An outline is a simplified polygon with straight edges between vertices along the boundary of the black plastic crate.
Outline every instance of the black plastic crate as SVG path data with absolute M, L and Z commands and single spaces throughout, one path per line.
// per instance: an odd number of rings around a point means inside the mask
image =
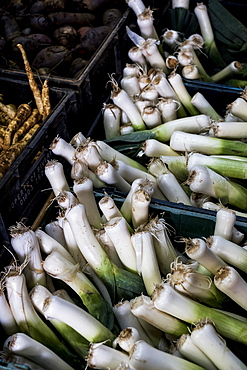
M 50 115 L 46 118 L 20 155 L 18 157 L 0 181 L 1 196 L 0 203 L 0 233 L 2 242 L 6 243 L 7 231 L 8 227 L 17 221 L 20 221 L 24 214 L 29 222 L 36 217 L 38 211 L 37 205 L 45 201 L 48 196 L 49 192 L 44 189 L 49 189 L 49 184 L 44 174 L 44 167 L 47 161 L 53 157 L 49 147 L 53 139 L 58 135 L 63 136 L 66 140 L 70 140 L 73 135 L 79 131 L 86 133 L 83 129 L 83 123 L 78 124 L 78 116 L 76 95 L 74 91 L 58 88 L 51 87 L 50 92 L 52 111 Z M 3 92 L 6 102 L 13 97 L 12 102 L 18 105 L 33 99 L 29 84 L 23 81 L 22 82 L 6 78 L 0 79 L 1 84 L 0 91 Z

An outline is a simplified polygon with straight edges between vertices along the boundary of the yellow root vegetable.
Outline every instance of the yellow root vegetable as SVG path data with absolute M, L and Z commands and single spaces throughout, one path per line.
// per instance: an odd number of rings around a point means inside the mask
M 6 105 L 1 102 L 0 103 L 0 110 L 6 114 L 10 119 L 13 119 L 15 117 L 16 113 L 11 106 Z
M 25 68 L 29 83 L 31 89 L 36 103 L 36 105 L 42 117 L 43 117 L 44 110 L 43 105 L 42 99 L 42 95 L 36 82 L 31 68 L 29 63 L 24 49 L 21 44 L 17 44 L 16 46 L 18 47 L 21 52 Z
M 42 93 L 43 111 L 43 121 L 51 112 L 51 106 L 50 102 L 49 91 L 48 80 L 46 79 L 43 84 L 42 89 Z
M 32 111 L 32 110 L 29 104 L 22 104 L 18 107 L 17 112 L 15 117 L 8 126 L 5 133 L 4 138 L 3 149 L 7 149 L 11 146 L 12 142 L 12 138 L 14 133 L 30 115 Z
M 17 143 L 33 126 L 41 121 L 41 116 L 37 108 L 34 108 L 31 114 L 18 129 L 14 134 L 13 138 L 12 143 L 13 144 Z

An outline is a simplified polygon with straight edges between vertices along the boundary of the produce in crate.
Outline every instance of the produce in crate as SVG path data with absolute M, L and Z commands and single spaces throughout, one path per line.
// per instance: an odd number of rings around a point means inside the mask
M 246 369 L 241 349 L 246 342 L 246 322 L 243 309 L 238 295 L 233 295 L 233 291 L 222 292 L 217 289 L 213 282 L 221 271 L 222 267 L 215 270 L 213 275 L 197 260 L 189 260 L 181 246 L 173 250 L 175 241 L 166 234 L 166 241 L 160 235 L 167 232 L 167 226 L 159 213 L 154 219 L 152 214 L 155 210 L 155 204 L 149 203 L 150 221 L 136 227 L 130 223 L 133 228 L 129 230 L 136 256 L 138 274 L 148 291 L 134 294 L 132 299 L 127 298 L 129 294 L 122 285 L 122 300 L 111 301 L 110 306 L 116 320 L 112 331 L 91 315 L 78 299 L 79 292 L 68 290 L 69 297 L 58 297 L 56 293 L 57 279 L 53 278 L 52 272 L 47 275 L 47 286 L 36 285 L 30 292 L 29 304 L 34 304 L 33 308 L 26 312 L 26 318 L 37 309 L 42 315 L 40 319 L 51 323 L 54 333 L 62 333 L 62 341 L 69 350 L 67 364 L 47 349 L 42 347 L 41 355 L 48 351 L 50 360 L 46 363 L 37 354 L 43 339 L 36 343 L 32 333 L 28 335 L 13 326 L 3 346 L 3 356 L 7 359 L 10 352 L 25 356 L 46 369 L 66 368 L 83 369 L 87 365 L 101 369 L 121 367 L 139 369 L 144 368 L 141 359 L 146 358 L 146 368 L 158 369 L 163 368 L 163 361 L 169 361 L 169 366 L 190 369 L 219 368 L 218 359 L 202 342 L 192 341 L 197 349 L 197 356 L 191 354 L 190 349 L 181 350 L 183 357 L 173 355 L 171 348 L 176 343 L 179 351 L 183 336 L 190 335 L 192 340 L 198 329 L 202 327 L 202 322 L 213 325 L 215 334 L 211 333 L 207 338 L 211 344 L 220 335 L 223 339 L 227 349 L 227 359 L 241 369 Z M 3 291 L 10 288 L 10 272 L 16 278 L 14 271 L 18 264 L 16 260 L 16 266 L 7 266 L 2 276 L 2 285 Z M 68 274 L 67 263 L 71 264 L 79 277 L 82 273 L 79 260 L 72 264 L 63 257 L 67 282 L 71 280 Z M 173 262 L 168 270 L 163 270 L 162 265 L 164 258 L 160 259 L 159 250 L 164 255 L 170 255 Z M 243 261 L 246 257 L 247 253 L 243 247 L 221 237 L 233 246 L 233 251 L 241 250 Z M 48 271 L 46 264 L 55 252 L 51 252 L 47 255 L 42 251 L 46 275 Z M 177 267 L 188 271 L 188 275 L 181 280 L 181 275 L 176 278 Z M 59 205 L 59 210 L 55 206 L 55 218 L 61 221 L 63 209 Z M 28 340 L 38 350 L 31 352 L 24 348 Z M 23 339 L 23 350 L 15 349 L 14 342 Z M 230 253 L 224 263 L 230 269 L 234 268 L 231 262 Z M 112 199 L 121 214 L 121 206 L 125 198 L 119 198 L 120 204 Z M 75 337 L 81 344 L 81 353 L 78 345 L 70 343 Z M 229 234 L 233 233 L 235 225 L 233 221 L 229 227 Z M 102 217 L 102 229 L 110 223 Z M 215 232 L 221 233 L 220 225 L 215 225 Z M 150 350 L 156 357 L 151 363 Z M 29 263 L 27 258 L 26 264 L 18 267 L 20 271 Z M 203 239 L 203 235 L 198 229 L 198 237 Z M 150 262 L 154 270 L 150 277 Z M 45 218 L 42 228 L 48 223 Z M 241 284 L 246 284 L 244 275 Z M 22 284 L 24 293 L 28 289 Z M 9 292 L 6 303 L 11 299 Z M 94 315 L 98 316 L 99 312 L 95 310 Z M 85 260 L 90 257 L 86 252 Z M 36 234 L 43 229 L 36 229 Z M 144 351 L 149 352 L 147 358 Z M 7 328 L 6 323 L 0 323 Z M 100 192 L 100 199 L 104 196 Z M 9 282 L 5 289 L 5 282 Z M 246 293 L 242 293 L 243 300 Z M 87 279 L 91 280 L 90 273 Z M 84 215 L 85 222 L 88 217 Z M 147 243 L 150 244 L 146 251 Z M 92 234 L 96 231 L 92 228 Z M 155 228 L 158 232 L 155 236 Z M 74 205 L 71 210 L 78 206 Z M 114 218 L 109 219 L 114 222 Z M 28 307 L 26 302 L 24 307 Z

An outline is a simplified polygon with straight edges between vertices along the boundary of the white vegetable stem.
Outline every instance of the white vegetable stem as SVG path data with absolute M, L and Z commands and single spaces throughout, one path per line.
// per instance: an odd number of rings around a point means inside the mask
M 214 231 L 214 235 L 217 235 L 222 237 L 228 240 L 232 239 L 233 228 L 235 224 L 236 220 L 236 213 L 233 211 L 225 208 L 221 208 L 223 209 L 218 210 L 216 214 L 215 226 Z
M 58 136 L 51 142 L 50 148 L 54 154 L 60 156 L 64 158 L 72 165 L 74 161 L 73 157 L 75 152 L 75 148 L 69 143 L 67 142 L 62 138 Z
M 74 370 L 69 364 L 65 362 L 57 355 L 52 351 L 45 346 L 24 333 L 16 333 L 6 339 L 4 343 L 4 349 L 13 353 L 26 357 L 34 362 L 39 364 L 48 370 Z
M 74 181 L 73 188 L 73 190 L 77 197 L 80 203 L 84 205 L 86 212 L 88 220 L 91 226 L 97 228 L 101 228 L 102 224 L 102 220 L 100 215 L 95 197 L 93 190 L 93 182 L 88 178 L 82 178 L 84 179 Z
M 153 12 L 150 8 L 146 8 L 143 12 L 138 15 L 137 20 L 137 24 L 140 30 L 141 34 L 141 36 L 145 39 L 151 38 L 154 39 L 159 40 L 159 37 L 155 29 L 153 16 Z
M 111 369 L 115 369 L 121 364 L 127 364 L 128 362 L 128 355 L 125 353 L 121 351 L 114 348 L 112 348 L 102 342 L 100 343 L 93 343 L 91 344 L 87 358 L 87 366 L 98 369 L 106 370 Z
M 168 284 L 164 282 L 157 286 L 152 295 L 152 299 L 155 307 L 160 310 L 176 317 L 186 322 L 195 324 L 196 323 L 203 319 L 210 319 L 214 321 L 216 328 L 219 333 L 227 338 L 233 339 L 239 342 L 246 343 L 247 337 L 245 330 L 246 330 L 247 324 L 222 312 L 190 299 L 177 292 Z
M 161 155 L 166 156 L 166 155 L 179 156 L 179 153 L 178 153 L 171 149 L 169 145 L 162 143 L 159 141 L 155 139 L 149 139 L 145 141 L 142 147 L 142 150 L 144 154 L 148 157 L 160 157 Z
M 157 44 L 157 40 L 152 38 L 149 38 L 142 43 L 141 47 L 142 53 L 152 68 L 156 69 L 160 69 L 169 75 L 169 71 L 167 67 L 164 59 L 160 52 L 158 47 Z
M 228 122 L 223 121 L 219 121 L 212 124 L 212 129 L 214 136 L 218 138 L 229 139 L 245 139 L 247 136 L 247 123 L 242 121 L 226 121 Z
M 244 309 L 247 310 L 247 302 L 246 298 L 247 294 L 247 283 L 233 266 L 225 266 L 218 269 L 218 270 L 214 277 L 214 282 L 217 288 L 228 296 L 239 305 Z
M 149 323 L 155 327 L 159 329 L 165 333 L 169 334 L 176 338 L 180 337 L 183 334 L 188 332 L 187 325 L 175 317 L 159 310 L 155 308 L 151 298 L 145 295 L 141 295 L 134 298 L 131 302 L 131 312 L 139 319 L 141 319 Z
M 218 369 L 199 347 L 193 343 L 192 339 L 190 334 L 183 334 L 177 341 L 176 345 L 178 349 L 182 356 L 183 356 L 190 361 L 191 361 L 201 366 L 207 370 L 216 370 Z
M 198 92 L 192 97 L 191 102 L 198 110 L 200 112 L 204 114 L 208 115 L 214 120 L 218 120 L 222 119 L 222 118 L 208 101 L 202 93 Z
M 115 169 L 111 164 L 105 161 L 98 165 L 95 172 L 98 178 L 102 181 L 109 185 L 114 186 L 119 190 L 123 192 L 127 192 L 129 191 L 131 186 L 130 185 Z
M 137 370 L 159 370 L 164 368 L 164 363 L 169 363 L 169 370 L 175 370 L 179 369 L 184 370 L 202 370 L 203 368 L 186 360 L 173 355 L 162 351 L 157 349 L 150 345 L 146 342 L 142 340 L 138 340 L 140 341 L 135 342 L 134 346 L 130 354 L 130 358 L 129 363 L 130 366 Z
M 163 174 L 158 176 L 157 181 L 158 186 L 165 196 L 170 202 L 179 203 L 181 203 L 192 206 L 190 200 L 188 196 L 185 192 L 176 178 L 173 173 L 165 173 Z
M 148 192 L 143 189 L 139 189 L 134 192 L 132 196 L 131 202 L 132 216 L 132 224 L 134 228 L 135 229 L 147 222 L 149 217 L 149 208 L 151 201 L 151 197 Z
M 213 75 L 211 75 L 211 79 L 215 82 L 217 83 L 220 82 L 220 81 L 230 77 L 234 74 L 240 73 L 243 67 L 241 63 L 237 61 L 233 61 L 224 68 L 217 73 L 216 73 Z
M 155 287 L 155 285 L 161 283 L 161 276 L 156 255 L 152 237 L 151 233 L 147 231 L 142 231 L 134 233 L 131 237 L 132 244 L 135 250 L 137 258 L 137 266 L 138 272 L 142 277 L 148 294 L 151 295 Z
M 125 268 L 133 272 L 137 272 L 135 251 L 131 242 L 131 235 L 126 221 L 124 217 L 116 217 L 109 220 L 107 224 L 104 225 L 104 228 L 114 245 L 119 257 Z
M 142 0 L 126 0 L 127 5 L 133 10 L 136 15 L 137 16 L 145 10 L 145 5 Z
M 213 235 L 206 239 L 206 243 L 209 248 L 223 260 L 228 264 L 229 264 L 247 273 L 247 250 L 242 247 L 231 241 L 227 240 L 221 236 Z
M 212 322 L 206 320 L 200 323 L 192 330 L 191 335 L 192 342 L 210 359 L 219 370 L 231 369 L 246 370 L 246 365 L 228 348 L 226 343 L 224 339 L 220 337 L 218 333 L 215 329 L 213 322 Z
M 56 196 L 62 191 L 64 190 L 69 191 L 69 186 L 66 178 L 64 173 L 64 169 L 62 163 L 61 163 L 56 160 L 51 160 L 50 162 L 49 160 L 45 166 L 45 175 L 50 183 L 50 184 L 55 195 Z
M 112 87 L 111 98 L 115 104 L 125 112 L 129 118 L 135 130 L 143 130 L 145 129 L 145 125 L 143 121 L 137 108 L 126 91 L 119 88 L 119 87 L 116 82 L 112 80 Z
M 65 323 L 70 326 L 90 342 L 98 342 L 106 340 L 112 341 L 115 337 L 112 332 L 91 315 L 78 306 L 57 296 L 51 296 L 46 299 L 44 303 L 43 311 L 48 320 L 52 318 L 59 320 Z
M 120 126 L 121 120 L 121 109 L 113 104 L 104 104 L 103 111 L 103 122 L 105 135 L 106 139 L 108 139 L 119 135 Z
M 208 247 L 206 243 L 203 239 L 197 238 L 193 238 L 195 239 L 189 239 L 185 240 L 186 243 L 185 248 L 186 254 L 192 259 L 197 261 L 209 271 L 213 274 L 217 272 L 220 267 L 222 267 L 226 266 L 226 263 L 210 249 Z

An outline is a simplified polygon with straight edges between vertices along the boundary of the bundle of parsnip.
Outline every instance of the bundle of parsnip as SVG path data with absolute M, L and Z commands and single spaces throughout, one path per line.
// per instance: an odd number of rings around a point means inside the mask
M 90 180 L 84 177 L 74 183 L 73 190 L 68 190 L 68 183 L 54 172 L 49 178 L 55 196 L 57 215 L 35 230 L 18 223 L 10 228 L 11 242 L 16 260 L 2 271 L 0 301 L 1 309 L 0 322 L 8 336 L 3 345 L 2 357 L 13 363 L 23 363 L 33 369 L 39 368 L 51 370 L 92 368 L 105 370 L 112 369 L 152 370 L 165 369 L 247 369 L 242 351 L 247 344 L 246 299 L 247 290 L 246 269 L 247 250 L 243 246 L 244 235 L 235 228 L 236 213 L 225 209 L 217 213 L 214 233 L 206 240 L 198 229 L 198 238 L 180 240 L 185 243 L 185 249 L 179 252 L 169 235 L 169 230 L 163 215 L 154 214 L 154 209 L 147 202 L 139 208 L 141 190 L 147 194 L 146 190 L 138 188 L 131 196 L 130 222 L 124 217 L 118 204 L 109 195 L 101 195 L 100 200 L 96 197 Z M 126 205 L 128 197 L 119 204 Z M 62 289 L 57 289 L 62 281 Z
M 13 104 L 8 104 L 0 103 L 0 120 L 1 124 L 0 133 L 0 177 L 1 179 L 25 147 L 46 117 L 50 114 L 51 109 L 49 93 L 48 80 L 45 81 L 42 87 L 42 91 L 41 92 L 35 80 L 24 49 L 21 44 L 17 44 L 22 54 L 30 87 L 34 97 L 36 108 L 32 108 L 32 102 L 22 103 L 17 107 Z

